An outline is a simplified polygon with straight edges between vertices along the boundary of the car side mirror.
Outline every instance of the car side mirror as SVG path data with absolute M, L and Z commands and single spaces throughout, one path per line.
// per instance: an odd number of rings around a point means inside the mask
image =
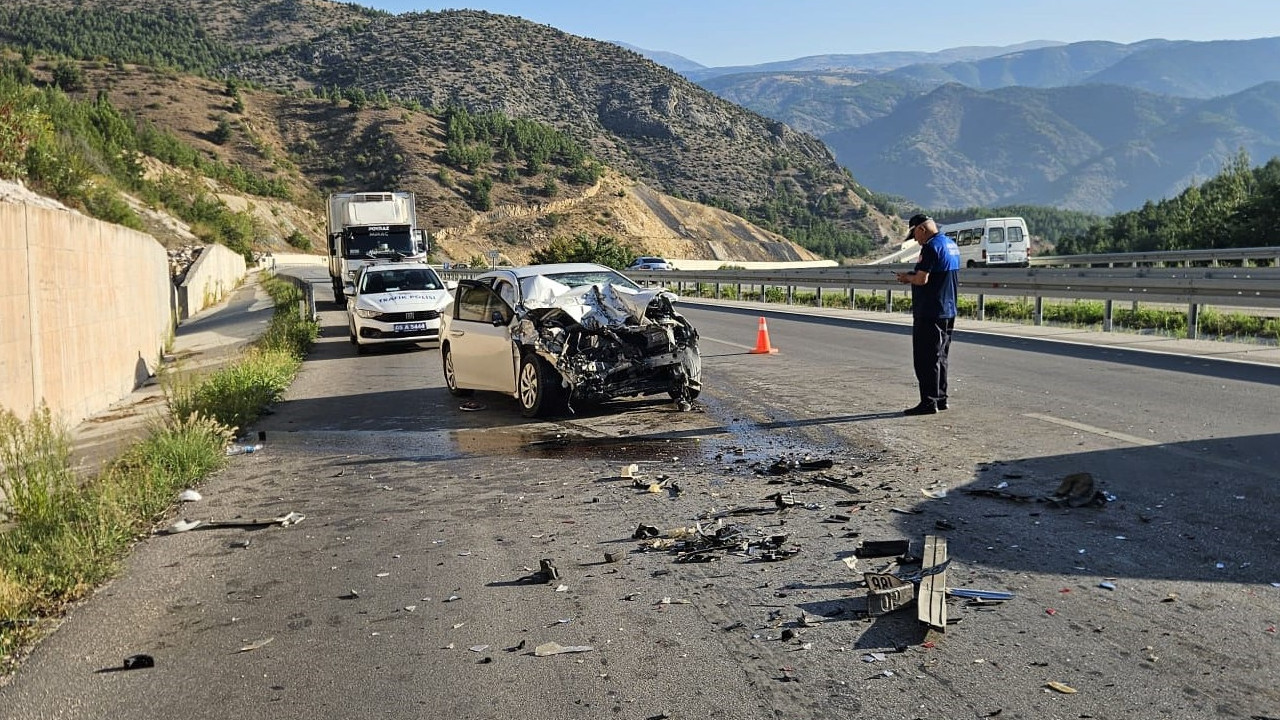
M 504 326 L 508 323 L 503 313 L 498 310 L 494 310 L 491 315 L 490 321 L 493 326 L 498 327 Z
M 343 286 L 343 292 L 345 296 L 350 297 L 355 295 L 356 291 L 355 287 L 353 283 L 345 283 Z
M 456 290 L 458 284 L 456 280 L 445 280 L 445 289 L 451 291 Z

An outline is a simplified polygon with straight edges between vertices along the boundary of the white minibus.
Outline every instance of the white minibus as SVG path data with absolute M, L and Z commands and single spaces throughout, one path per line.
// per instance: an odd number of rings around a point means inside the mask
M 1000 266 L 1027 267 L 1030 254 L 1030 239 L 1025 220 L 1020 217 L 1006 217 L 981 219 L 964 222 L 941 225 L 939 230 L 953 239 L 959 248 L 962 263 L 965 267 Z

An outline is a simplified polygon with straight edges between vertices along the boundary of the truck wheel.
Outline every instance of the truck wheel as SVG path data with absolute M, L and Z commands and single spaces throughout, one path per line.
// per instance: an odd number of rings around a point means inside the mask
M 467 397 L 472 395 L 474 390 L 458 388 L 452 355 L 449 345 L 442 345 L 442 353 L 443 371 L 446 385 L 451 395 L 458 397 Z
M 531 352 L 525 352 L 522 357 L 517 383 L 517 396 L 524 417 L 539 417 L 551 414 L 563 408 L 566 404 L 559 374 L 542 358 Z

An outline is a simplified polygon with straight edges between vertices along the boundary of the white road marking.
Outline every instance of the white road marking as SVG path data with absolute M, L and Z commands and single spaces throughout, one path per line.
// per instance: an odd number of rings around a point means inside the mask
M 1027 413 L 1023 416 L 1050 423 L 1060 425 L 1088 433 L 1116 439 L 1131 444 L 1141 446 L 1154 446 L 1162 444 L 1156 441 L 1089 425 L 1037 413 Z
M 746 345 L 704 336 L 700 336 L 699 341 L 707 341 L 721 344 L 736 348 L 750 351 L 756 347 L 753 345 Z
M 1173 445 L 1098 427 L 1037 413 L 1026 413 L 1022 416 L 1109 438 L 1137 446 L 1146 447 L 1154 447 L 1185 459 L 1212 464 L 1231 469 L 1278 479 L 1280 476 L 1257 466 L 1246 463 L 1204 455 Z

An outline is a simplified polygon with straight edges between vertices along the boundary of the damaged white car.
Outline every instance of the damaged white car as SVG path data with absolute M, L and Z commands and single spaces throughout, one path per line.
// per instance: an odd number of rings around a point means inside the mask
M 664 289 L 644 289 L 616 271 L 601 265 L 577 263 L 532 266 L 492 271 L 458 284 L 452 309 L 444 316 L 441 330 L 443 370 L 448 389 L 456 396 L 470 395 L 474 390 L 495 391 L 516 396 L 525 417 L 548 415 L 570 408 L 576 402 L 597 402 L 619 397 L 667 393 L 685 409 L 700 392 L 701 363 L 696 329 L 671 306 L 675 296 Z

